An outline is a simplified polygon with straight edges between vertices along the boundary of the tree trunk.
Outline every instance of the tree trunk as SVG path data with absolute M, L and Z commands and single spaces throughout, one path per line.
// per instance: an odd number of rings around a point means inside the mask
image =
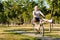
M 58 25 L 59 23 L 59 17 L 57 17 L 58 19 Z

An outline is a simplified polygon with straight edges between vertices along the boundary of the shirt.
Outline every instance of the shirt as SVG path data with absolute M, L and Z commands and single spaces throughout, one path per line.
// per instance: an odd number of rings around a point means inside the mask
M 35 17 L 39 18 L 40 16 L 39 15 L 43 13 L 40 11 L 33 11 L 33 17 Z

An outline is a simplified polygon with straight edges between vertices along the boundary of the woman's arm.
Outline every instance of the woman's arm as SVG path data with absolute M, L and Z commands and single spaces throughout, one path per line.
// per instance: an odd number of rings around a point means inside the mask
M 34 14 L 34 10 L 33 13 L 33 18 L 35 15 Z
M 41 11 L 40 13 L 44 18 L 45 16 Z

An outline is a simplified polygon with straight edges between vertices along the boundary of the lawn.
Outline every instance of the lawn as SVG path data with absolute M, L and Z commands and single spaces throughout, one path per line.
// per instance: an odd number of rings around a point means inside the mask
M 13 27 L 13 26 L 12 27 L 7 27 L 7 26 L 4 27 L 4 26 L 3 27 L 0 27 L 0 40 L 36 40 L 36 38 L 32 36 L 24 35 L 24 34 L 17 33 L 12 31 L 26 31 L 27 32 L 29 31 L 29 32 L 36 32 L 33 29 L 32 25 L 30 24 L 29 25 L 23 25 L 23 26 Z M 60 26 L 60 24 L 59 25 L 56 24 L 56 25 L 54 24 L 52 32 L 49 32 L 48 28 L 49 29 L 49 25 L 43 25 L 46 26 L 47 28 L 44 29 L 45 33 L 44 36 L 47 36 L 47 37 L 52 37 L 52 38 L 60 38 L 60 30 L 59 30 L 60 29 L 59 26 Z M 57 28 L 54 28 L 54 27 L 57 27 Z M 31 27 L 31 28 L 28 27 Z M 32 28 L 32 29 L 31 29 Z
M 35 40 L 33 39 L 35 38 L 31 37 L 25 35 L 15 34 L 9 34 L 5 33 L 7 34 L 0 34 L 0 40 Z

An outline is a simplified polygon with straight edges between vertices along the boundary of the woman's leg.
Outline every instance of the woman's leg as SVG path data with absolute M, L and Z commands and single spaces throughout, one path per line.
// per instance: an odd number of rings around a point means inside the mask
M 43 25 L 46 21 L 45 21 L 42 19 L 40 19 L 39 26 L 40 24 L 39 29 L 39 33 L 42 33 L 42 29 Z
M 41 19 L 44 20 L 46 22 L 52 23 L 50 22 L 52 22 L 52 18 L 51 20 L 45 19 Z
M 50 22 L 52 22 L 52 18 L 51 20 L 45 19 L 40 19 L 39 26 L 40 24 L 39 30 L 41 26 L 41 25 L 45 23 L 46 22 L 52 23 Z
M 36 22 L 34 18 L 33 18 L 31 22 L 34 27 L 36 24 Z

